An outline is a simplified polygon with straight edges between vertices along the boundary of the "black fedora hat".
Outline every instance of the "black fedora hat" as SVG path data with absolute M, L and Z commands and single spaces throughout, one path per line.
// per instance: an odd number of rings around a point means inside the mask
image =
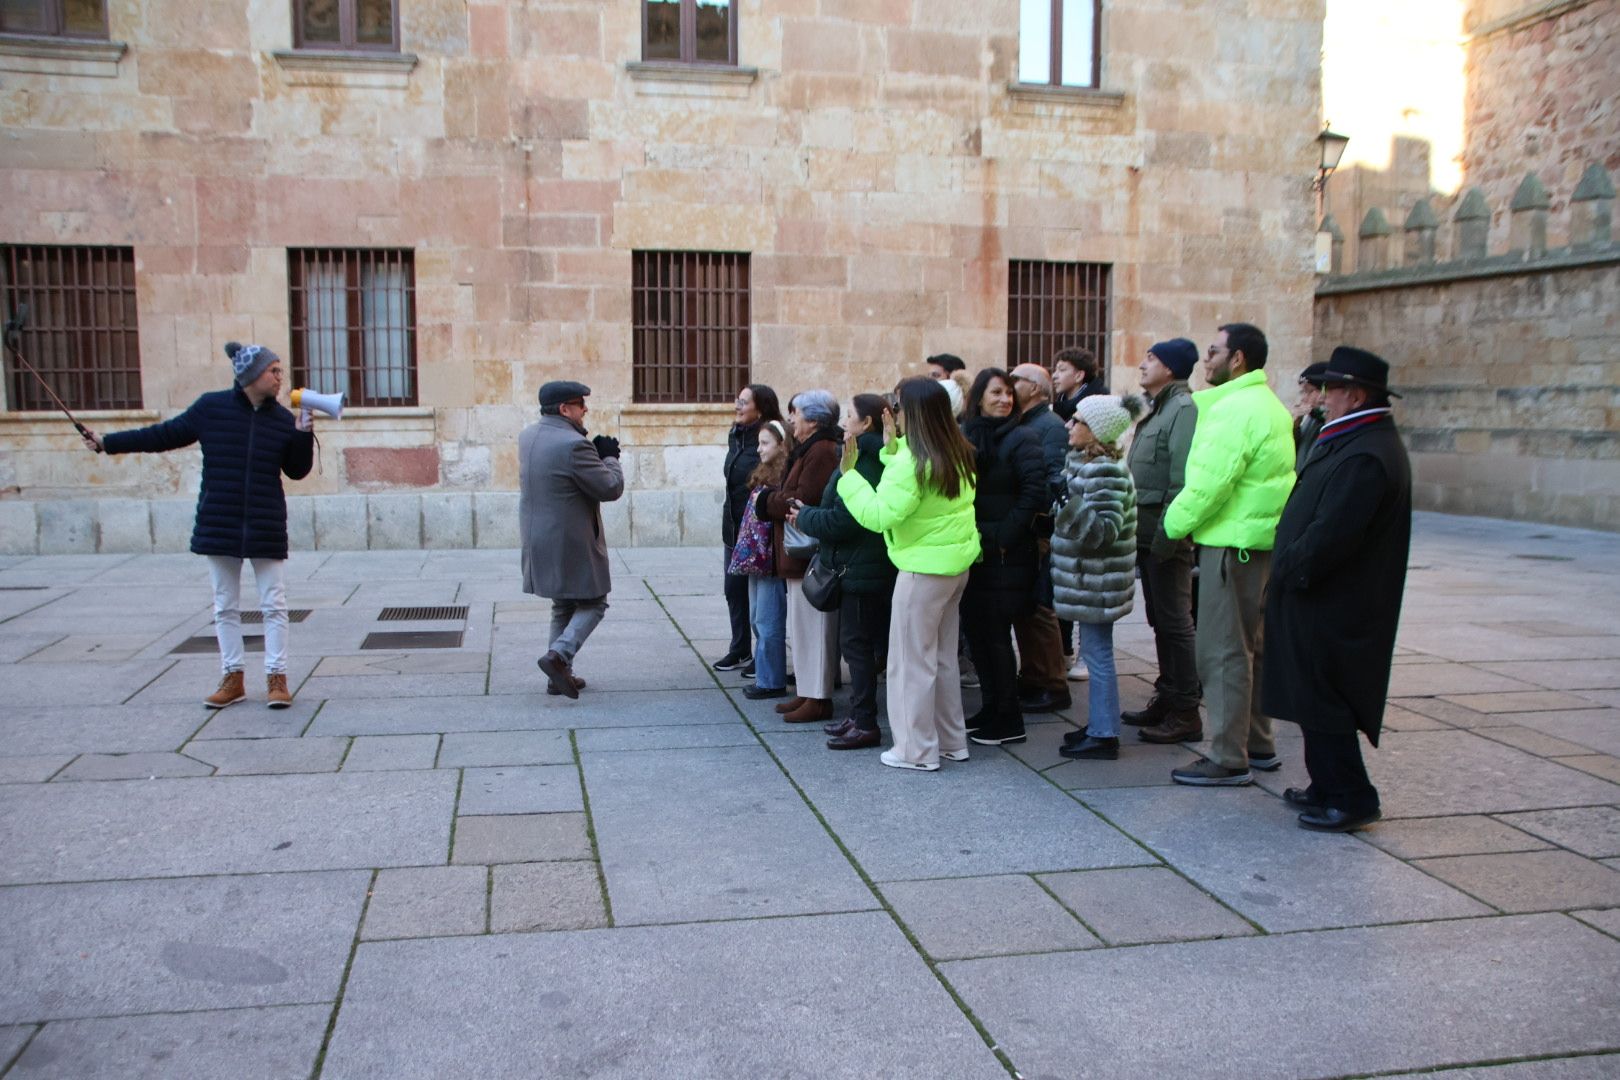
M 1401 397 L 1388 386 L 1389 364 L 1379 356 L 1368 351 L 1349 346 L 1338 346 L 1333 351 L 1324 371 L 1317 377 L 1323 385 L 1361 385 L 1396 398 Z
M 1315 362 L 1304 368 L 1298 378 L 1299 382 L 1313 385 L 1320 389 L 1322 375 L 1327 369 L 1327 364 L 1323 362 Z

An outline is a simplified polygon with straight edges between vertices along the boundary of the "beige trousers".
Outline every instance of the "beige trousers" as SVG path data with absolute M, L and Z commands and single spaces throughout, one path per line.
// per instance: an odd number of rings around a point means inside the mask
M 1260 710 L 1265 597 L 1272 552 L 1251 550 L 1243 560 L 1237 549 L 1203 547 L 1199 557 L 1199 596 L 1195 646 L 1197 667 L 1211 730 L 1210 758 L 1227 769 L 1247 770 L 1249 756 L 1269 756 L 1275 752 L 1272 720 Z
M 803 584 L 801 579 L 787 579 L 787 634 L 792 653 L 797 696 L 824 700 L 832 697 L 837 651 L 838 618 L 836 613 L 821 612 L 812 606 L 803 594 Z
M 940 752 L 963 750 L 967 744 L 958 659 L 958 609 L 969 575 L 947 576 L 899 572 L 893 596 L 887 672 L 887 707 L 895 755 L 910 763 L 937 763 Z

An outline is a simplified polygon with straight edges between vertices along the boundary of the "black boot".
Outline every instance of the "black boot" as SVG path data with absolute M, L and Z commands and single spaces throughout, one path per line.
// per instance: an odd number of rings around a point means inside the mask
M 1140 710 L 1128 710 L 1121 713 L 1121 722 L 1128 726 L 1149 727 L 1158 725 L 1171 713 L 1161 696 L 1154 696 L 1146 707 Z

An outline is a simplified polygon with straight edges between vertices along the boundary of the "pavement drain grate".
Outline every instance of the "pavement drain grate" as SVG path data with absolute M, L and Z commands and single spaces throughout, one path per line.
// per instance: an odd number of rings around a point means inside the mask
M 260 609 L 240 612 L 240 620 L 242 624 L 263 625 L 263 613 Z M 312 609 L 289 609 L 288 614 L 289 623 L 303 623 L 312 613 Z
M 170 655 L 212 654 L 218 651 L 218 641 L 213 635 L 207 636 L 196 636 L 189 638 L 171 650 Z M 264 652 L 264 637 L 260 635 L 244 635 L 244 650 L 248 652 Z
M 467 617 L 468 605 L 451 605 L 449 606 L 412 606 L 384 607 L 378 617 L 378 621 L 417 621 L 463 619 Z
M 359 646 L 363 650 L 398 650 L 460 648 L 464 631 L 397 631 L 393 632 L 370 632 Z

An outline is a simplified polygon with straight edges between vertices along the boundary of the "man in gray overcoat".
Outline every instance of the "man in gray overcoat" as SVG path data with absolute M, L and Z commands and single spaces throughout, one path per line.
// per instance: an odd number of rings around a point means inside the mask
M 584 682 L 572 674 L 573 659 L 607 612 L 607 596 L 611 589 L 610 567 L 599 504 L 619 499 L 624 489 L 618 440 L 601 434 L 588 440 L 584 420 L 590 388 L 574 381 L 550 381 L 540 388 L 541 419 L 519 434 L 519 461 L 521 493 L 519 527 L 525 592 L 553 600 L 549 648 L 536 662 L 549 679 L 548 693 L 577 698 Z

